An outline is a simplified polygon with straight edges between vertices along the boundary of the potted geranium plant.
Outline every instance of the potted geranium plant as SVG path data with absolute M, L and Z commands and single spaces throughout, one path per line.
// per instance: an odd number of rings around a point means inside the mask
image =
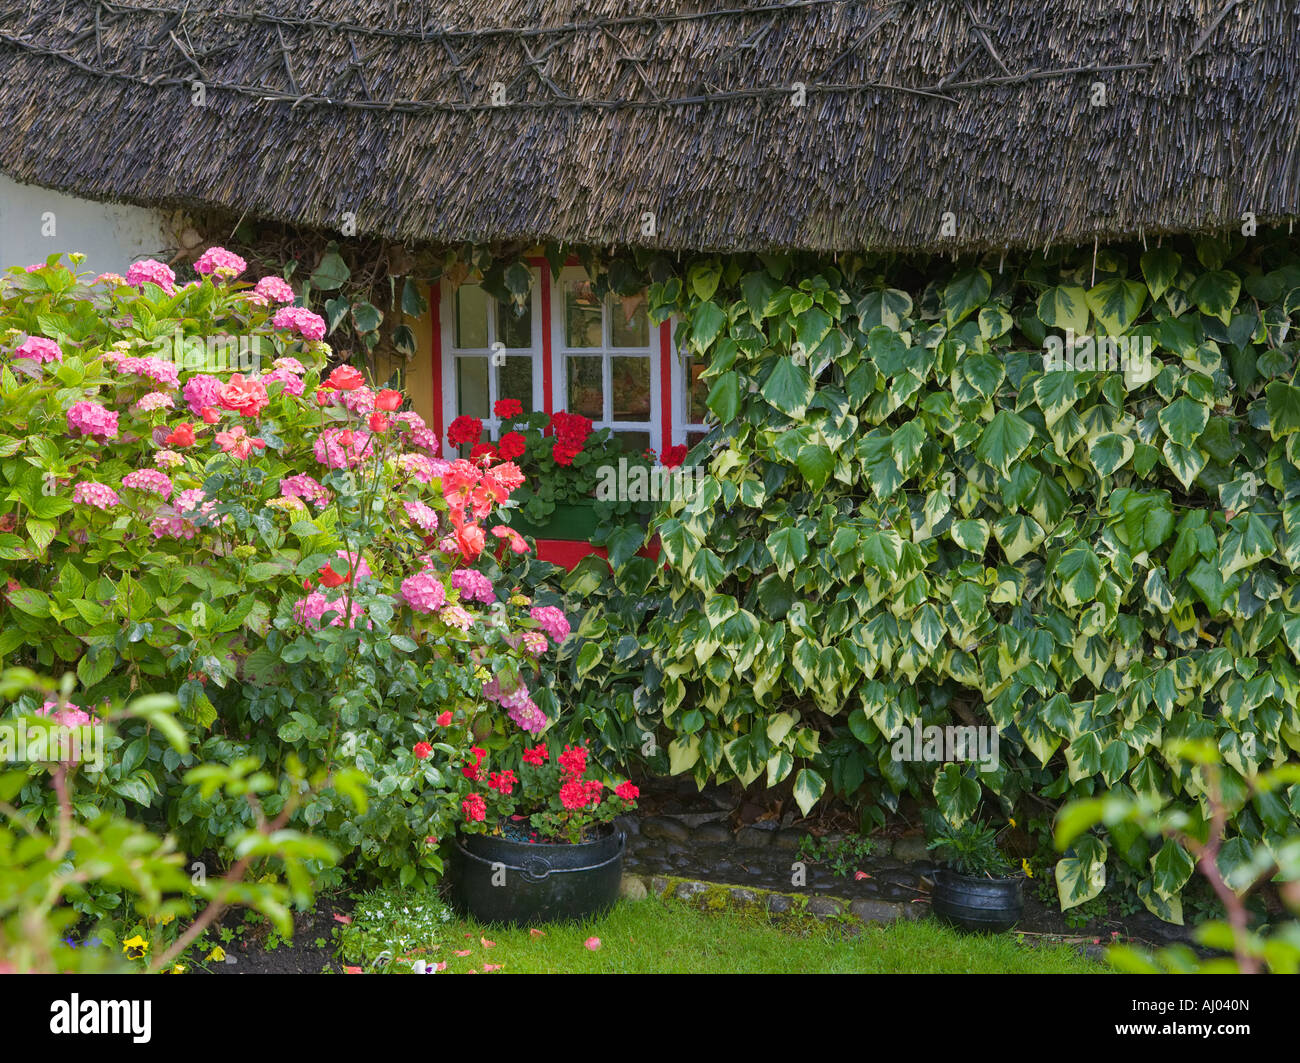
M 930 839 L 928 846 L 947 866 L 937 871 L 931 906 L 938 919 L 971 931 L 1001 932 L 1012 928 L 1022 916 L 1024 905 L 1022 889 L 1023 876 L 998 846 L 1000 830 L 974 819 L 955 826 L 941 816 L 930 817 Z
M 591 541 L 602 525 L 645 524 L 652 509 L 650 498 L 627 498 L 628 491 L 597 492 L 601 483 L 628 479 L 633 466 L 651 467 L 654 453 L 631 453 L 610 429 L 594 429 L 591 419 L 561 410 L 551 414 L 537 411 L 526 418 L 517 399 L 501 399 L 492 408 L 503 427 L 498 442 L 484 441 L 481 420 L 460 416 L 449 425 L 448 440 L 454 446 L 469 446 L 471 458 L 488 455 L 497 460 L 514 462 L 523 472 L 526 485 L 514 493 L 515 508 L 508 511 L 509 524 L 519 532 L 539 538 Z
M 640 791 L 628 780 L 608 790 L 602 780 L 592 777 L 586 746 L 568 746 L 554 755 L 544 742 L 523 749 L 516 762 L 508 750 L 496 756 L 475 744 L 452 760 L 458 767 L 460 827 L 455 843 L 452 880 L 456 905 L 480 921 L 516 925 L 588 917 L 612 907 L 619 895 L 626 836 L 611 823 L 615 817 L 633 809 Z

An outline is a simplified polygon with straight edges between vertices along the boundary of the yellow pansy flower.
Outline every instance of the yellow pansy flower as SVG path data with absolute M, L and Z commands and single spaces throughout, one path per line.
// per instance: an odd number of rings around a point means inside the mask
M 226 954 L 221 945 L 213 948 L 205 959 L 219 963 L 224 962 Z
M 1022 858 L 1022 869 L 1025 875 L 1030 878 L 1034 878 L 1033 872 L 1027 859 Z
M 141 936 L 138 934 L 126 940 L 122 943 L 123 951 L 130 954 L 132 950 L 139 950 L 141 956 L 149 950 L 149 943 Z

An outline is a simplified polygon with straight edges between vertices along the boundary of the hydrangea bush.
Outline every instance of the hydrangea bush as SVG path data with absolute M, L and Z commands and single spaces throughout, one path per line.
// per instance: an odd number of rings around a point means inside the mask
M 448 834 L 440 771 L 413 754 L 439 717 L 470 720 L 479 746 L 502 749 L 532 741 L 551 724 L 557 699 L 532 697 L 538 661 L 569 634 L 566 617 L 505 585 L 496 559 L 529 547 L 494 516 L 524 479 L 517 466 L 493 454 L 450 461 L 439 455 L 437 438 L 393 389 L 375 390 L 349 365 L 325 371 L 324 325 L 278 276 L 242 281 L 243 259 L 214 247 L 195 264 L 199 278 L 182 285 L 162 262 L 135 263 L 125 277 L 76 275 L 77 257 L 9 271 L 0 280 L 0 663 L 77 673 L 76 708 L 157 690 L 176 691 L 196 748 L 184 756 L 142 725 L 105 767 L 99 797 L 110 810 L 147 806 L 196 854 L 249 824 L 247 806 L 185 785 L 181 776 L 195 762 L 255 757 L 273 773 L 292 754 L 320 779 L 343 765 L 365 771 L 373 799 L 363 814 L 327 786 L 313 792 L 298 814 L 306 825 L 383 877 L 436 876 L 442 863 L 427 839 Z M 21 795 L 30 810 L 50 803 L 50 795 L 34 784 Z M 263 801 L 270 815 L 289 797 L 282 792 Z

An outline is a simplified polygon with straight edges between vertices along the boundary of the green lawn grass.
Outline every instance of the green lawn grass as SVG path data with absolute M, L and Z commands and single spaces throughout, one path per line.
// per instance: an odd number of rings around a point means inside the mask
M 1062 944 L 1024 944 L 1013 934 L 982 936 L 963 934 L 931 919 L 865 927 L 853 936 L 848 924 L 820 923 L 809 917 L 779 926 L 760 914 L 701 911 L 680 903 L 652 898 L 635 903 L 621 902 L 607 917 L 576 924 L 547 925 L 538 930 L 485 927 L 468 920 L 446 925 L 440 946 L 429 958 L 447 963 L 446 973 L 482 972 L 485 964 L 498 966 L 502 973 L 1100 973 L 1107 969 Z M 585 943 L 599 937 L 601 947 L 589 950 Z

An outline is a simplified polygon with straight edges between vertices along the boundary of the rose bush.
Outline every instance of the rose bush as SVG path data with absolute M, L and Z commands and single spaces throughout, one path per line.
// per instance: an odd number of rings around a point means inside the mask
M 251 824 L 248 804 L 185 785 L 181 776 L 197 761 L 259 760 L 275 778 L 285 758 L 296 755 L 316 781 L 345 765 L 365 772 L 373 799 L 362 813 L 328 785 L 313 790 L 295 817 L 379 878 L 437 876 L 442 861 L 423 840 L 446 833 L 441 773 L 410 752 L 442 713 L 473 720 L 479 745 L 502 748 L 547 729 L 552 719 L 525 686 L 561 626 L 552 614 L 529 615 L 532 600 L 502 585 L 496 560 L 528 546 L 493 515 L 524 479 L 516 464 L 490 456 L 449 462 L 438 455 L 438 439 L 392 390 L 372 391 L 352 366 L 324 370 L 329 353 L 317 315 L 287 304 L 293 292 L 279 277 L 241 283 L 242 259 L 214 248 L 196 280 L 181 285 L 162 263 L 136 263 L 125 277 L 76 275 L 77 258 L 9 271 L 0 280 L 0 663 L 77 673 L 80 707 L 154 691 L 176 691 L 195 748 L 183 755 L 145 725 L 122 733 L 124 753 L 105 768 L 95 801 L 112 812 L 151 810 L 196 855 Z M 52 796 L 33 784 L 21 795 L 27 811 L 52 811 Z M 262 800 L 273 816 L 291 795 L 285 789 Z

